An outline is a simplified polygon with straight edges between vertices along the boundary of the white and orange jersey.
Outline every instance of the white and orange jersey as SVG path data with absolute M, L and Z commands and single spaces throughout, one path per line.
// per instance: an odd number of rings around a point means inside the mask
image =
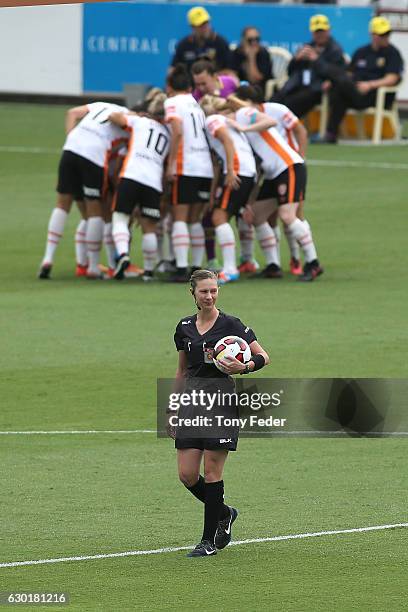
M 242 176 L 254 178 L 256 174 L 256 162 L 250 145 L 248 140 L 244 134 L 229 126 L 226 117 L 222 115 L 214 114 L 207 117 L 205 125 L 207 130 L 210 146 L 222 160 L 224 174 L 227 174 L 227 161 L 225 149 L 222 143 L 217 137 L 217 133 L 220 128 L 226 128 L 233 144 L 234 150 L 234 172 Z
M 110 114 L 114 112 L 128 112 L 127 108 L 114 104 L 102 102 L 96 102 L 87 105 L 89 111 L 82 120 L 68 134 L 62 150 L 67 150 L 77 154 L 91 161 L 101 167 L 106 167 L 110 149 L 120 141 L 125 142 L 128 138 L 128 134 L 121 128 L 115 125 L 109 121 Z
M 262 168 L 266 179 L 274 179 L 288 168 L 296 163 L 304 163 L 303 158 L 292 148 L 275 128 L 272 127 L 267 130 L 260 132 L 251 131 L 246 134 L 251 145 L 256 154 L 260 157 L 262 164 Z M 256 123 L 260 111 L 252 107 L 247 107 L 239 109 L 235 116 L 238 123 L 243 126 L 248 126 Z
M 164 163 L 169 151 L 170 135 L 169 130 L 165 126 L 153 119 L 147 117 L 135 115 L 127 115 L 126 118 L 127 125 L 126 129 L 130 134 L 130 138 L 128 146 L 128 151 L 121 170 L 120 177 L 133 180 L 153 188 L 158 191 L 162 192 L 163 188 L 163 175 Z
M 165 120 L 169 123 L 175 120 L 181 121 L 183 135 L 178 152 L 174 170 L 174 174 L 197 177 L 213 178 L 213 169 L 210 152 L 205 133 L 205 115 L 201 108 L 191 94 L 185 93 L 167 99 L 164 104 L 165 108 Z
M 299 122 L 299 118 L 286 106 L 279 103 L 267 102 L 260 105 L 260 109 L 261 111 L 277 121 L 277 125 L 275 127 L 279 133 L 283 136 L 288 143 L 295 151 L 299 152 L 299 145 L 293 133 L 293 129 Z

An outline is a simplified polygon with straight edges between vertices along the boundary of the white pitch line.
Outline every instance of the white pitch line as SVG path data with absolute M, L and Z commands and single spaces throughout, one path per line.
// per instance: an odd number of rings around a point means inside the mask
M 52 564 L 66 562 L 93 560 L 112 558 L 149 555 L 183 551 L 192 549 L 192 546 L 170 547 L 148 550 L 131 551 L 83 556 L 63 557 L 59 558 L 22 561 L 0 563 L 0 568 L 34 565 Z M 230 545 L 245 545 L 255 543 L 259 543 L 318 537 L 330 535 L 337 535 L 394 529 L 408 527 L 408 523 L 399 523 L 383 525 L 355 528 L 307 533 L 292 534 L 262 538 L 256 538 L 237 541 L 233 541 Z
M 404 163 L 372 162 L 368 161 L 325 160 L 307 159 L 307 165 L 320 166 L 343 167 L 375 169 L 406 170 L 408 169 L 408 164 Z M 44 154 L 57 154 L 61 152 L 61 149 L 42 147 L 8 146 L 0 145 L 0 152 L 11 153 Z
M 11 153 L 18 153 L 41 154 L 57 154 L 61 152 L 61 149 L 41 147 L 36 147 L 14 146 L 4 146 L 0 145 L 0 152 Z
M 0 431 L 0 435 L 62 435 L 93 434 L 136 434 L 153 433 L 157 433 L 157 430 L 143 429 L 137 429 L 133 430 L 62 430 L 48 431 L 44 430 L 24 431 Z
M 342 167 L 358 168 L 375 169 L 381 169 L 404 170 L 408 169 L 408 164 L 404 163 L 373 162 L 367 161 L 358 161 L 336 160 L 321 160 L 307 159 L 307 165 L 319 166 Z
M 156 434 L 158 430 L 148 429 L 136 429 L 132 430 L 44 430 L 14 431 L 8 430 L 4 431 L 0 431 L 0 435 L 82 435 L 86 434 L 90 435 L 99 434 Z M 338 435 L 350 436 L 353 432 L 342 431 L 338 430 L 329 431 L 325 430 L 306 430 L 280 431 L 248 431 L 244 432 L 242 437 L 246 437 L 249 433 L 255 436 L 317 436 L 321 435 L 326 436 L 340 436 Z M 379 437 L 400 436 L 408 436 L 408 431 L 384 432 L 354 432 L 357 434 L 363 436 Z M 158 433 L 165 433 L 163 431 Z

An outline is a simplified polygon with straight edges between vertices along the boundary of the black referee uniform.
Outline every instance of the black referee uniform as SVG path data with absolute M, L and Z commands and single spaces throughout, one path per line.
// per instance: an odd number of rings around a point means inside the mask
M 187 359 L 186 392 L 194 389 L 198 390 L 202 389 L 209 393 L 223 392 L 228 393 L 236 392 L 233 378 L 219 370 L 213 363 L 214 348 L 217 342 L 226 336 L 238 336 L 244 339 L 249 345 L 257 339 L 252 329 L 244 325 L 238 318 L 219 311 L 219 315 L 212 327 L 203 334 L 199 333 L 196 325 L 197 314 L 185 317 L 178 323 L 174 336 L 175 344 L 178 351 L 184 350 Z M 195 448 L 202 450 L 236 450 L 238 439 L 238 428 L 235 428 L 221 437 L 194 437 L 176 436 L 175 445 L 177 449 Z M 184 410 L 180 409 L 179 416 L 194 416 L 194 409 L 188 405 Z M 216 406 L 215 410 L 223 411 L 224 407 Z M 232 414 L 237 414 L 232 408 Z

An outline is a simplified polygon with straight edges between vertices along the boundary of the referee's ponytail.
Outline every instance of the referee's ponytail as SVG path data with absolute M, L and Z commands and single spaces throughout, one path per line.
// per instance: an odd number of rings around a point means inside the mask
M 193 272 L 190 278 L 190 291 L 194 299 L 198 309 L 200 309 L 195 298 L 195 292 L 198 282 L 202 280 L 211 279 L 218 281 L 218 277 L 216 273 L 212 271 L 208 270 L 201 269 Z

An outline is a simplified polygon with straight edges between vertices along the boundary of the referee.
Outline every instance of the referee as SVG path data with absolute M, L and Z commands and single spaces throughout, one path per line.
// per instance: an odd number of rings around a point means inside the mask
M 217 274 L 207 270 L 198 270 L 193 273 L 190 280 L 190 289 L 199 313 L 185 317 L 178 323 L 174 337 L 179 356 L 176 378 L 177 390 L 209 389 L 226 391 L 230 393 L 236 391 L 231 374 L 246 374 L 260 369 L 269 363 L 269 357 L 257 341 L 254 332 L 237 318 L 222 312 L 216 306 L 218 295 Z M 223 503 L 224 493 L 223 470 L 229 451 L 236 451 L 239 434 L 235 429 L 233 434 L 222 438 L 207 438 L 203 437 L 187 438 L 174 434 L 177 453 L 179 478 L 188 490 L 204 504 L 204 526 L 201 540 L 187 556 L 198 557 L 214 555 L 231 542 L 231 527 L 238 514 L 236 509 Z M 215 344 L 226 335 L 234 335 L 243 338 L 249 344 L 252 355 L 251 359 L 246 365 L 234 358 L 225 358 L 219 361 L 227 373 L 221 372 L 212 361 Z M 204 458 L 204 478 L 200 473 L 200 466 Z

